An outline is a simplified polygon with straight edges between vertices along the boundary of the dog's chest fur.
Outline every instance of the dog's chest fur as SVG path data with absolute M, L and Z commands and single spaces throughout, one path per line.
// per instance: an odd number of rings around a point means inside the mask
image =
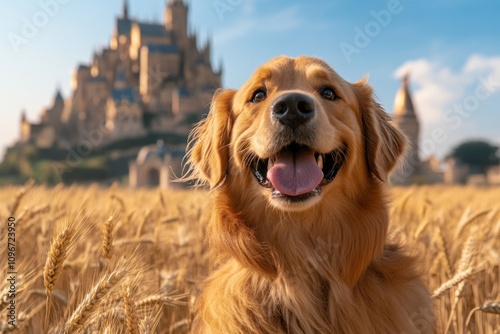
M 206 306 L 212 310 L 204 318 L 212 321 L 209 325 L 212 331 L 201 330 L 200 333 L 288 333 L 292 334 L 337 333 L 433 333 L 433 310 L 426 308 L 430 301 L 425 288 L 411 267 L 402 267 L 403 263 L 412 263 L 412 259 L 407 257 L 392 246 L 387 246 L 382 257 L 371 265 L 354 288 L 350 288 L 335 274 L 325 278 L 308 262 L 302 263 L 305 267 L 281 273 L 279 277 L 274 279 L 265 278 L 240 266 L 236 261 L 232 260 L 225 264 L 209 282 L 207 292 L 224 296 L 225 302 L 221 304 Z M 407 300 L 415 300 L 415 295 L 421 296 L 413 305 L 407 304 Z M 394 294 L 400 296 L 408 295 L 408 298 L 391 298 Z M 204 298 L 207 303 L 209 299 Z

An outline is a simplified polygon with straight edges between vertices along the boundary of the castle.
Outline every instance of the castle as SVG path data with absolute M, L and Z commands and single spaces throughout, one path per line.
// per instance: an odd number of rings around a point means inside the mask
M 402 80 L 401 86 L 395 97 L 394 104 L 394 125 L 404 133 L 408 139 L 409 143 L 407 154 L 403 165 L 398 168 L 391 176 L 391 182 L 394 184 L 404 185 L 415 184 L 435 184 L 439 183 L 454 184 L 493 185 L 500 184 L 500 167 L 490 168 L 485 175 L 480 174 L 472 175 L 469 167 L 452 158 L 448 158 L 443 169 L 437 157 L 431 156 L 426 160 L 422 160 L 419 155 L 420 149 L 419 145 L 420 141 L 420 122 L 414 106 L 409 88 L 409 75 L 405 75 Z
M 188 32 L 188 7 L 183 0 L 168 0 L 164 13 L 164 23 L 142 22 L 129 17 L 128 3 L 124 0 L 122 15 L 116 19 L 113 34 L 109 45 L 94 54 L 90 63 L 79 65 L 73 73 L 71 96 L 64 98 L 58 89 L 50 107 L 43 110 L 38 123 L 29 122 L 24 111 L 21 116 L 20 137 L 17 145 L 29 144 L 41 148 L 59 148 L 74 147 L 85 140 L 93 139 L 92 145 L 102 146 L 125 139 L 140 138 L 152 133 L 165 133 L 187 135 L 194 121 L 200 119 L 202 114 L 207 112 L 207 107 L 214 92 L 221 85 L 222 65 L 216 71 L 211 64 L 211 48 L 208 40 L 202 48 L 198 47 L 197 35 Z

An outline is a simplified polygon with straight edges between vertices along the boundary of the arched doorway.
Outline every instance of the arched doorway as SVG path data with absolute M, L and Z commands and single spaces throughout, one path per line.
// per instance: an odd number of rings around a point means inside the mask
M 150 187 L 155 187 L 159 186 L 160 181 L 160 177 L 159 172 L 157 169 L 153 168 L 149 170 L 147 174 L 147 185 Z

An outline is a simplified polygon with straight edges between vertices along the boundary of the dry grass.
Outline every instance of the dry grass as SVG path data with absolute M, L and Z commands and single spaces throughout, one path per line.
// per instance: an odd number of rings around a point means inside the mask
M 156 190 L 134 191 L 113 186 L 106 189 L 96 186 L 47 188 L 29 185 L 25 187 L 8 187 L 0 189 L 0 211 L 5 218 L 12 214 L 16 219 L 17 265 L 17 330 L 5 324 L 9 299 L 5 268 L 0 271 L 0 332 L 46 333 L 188 333 L 190 324 L 190 310 L 199 290 L 199 284 L 211 269 L 208 259 L 204 231 L 210 210 L 210 202 L 205 191 L 160 192 Z M 451 187 L 394 188 L 391 209 L 391 237 L 409 244 L 414 253 L 422 256 L 424 277 L 434 297 L 439 332 L 492 334 L 500 332 L 500 189 L 482 189 Z M 0 246 L 3 266 L 7 257 L 6 218 L 0 226 Z

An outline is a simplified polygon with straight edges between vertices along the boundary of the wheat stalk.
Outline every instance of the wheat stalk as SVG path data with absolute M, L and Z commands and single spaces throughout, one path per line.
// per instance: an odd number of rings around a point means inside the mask
M 98 305 L 100 304 L 104 297 L 108 295 L 111 290 L 122 280 L 126 273 L 125 269 L 115 270 L 115 271 L 108 275 L 103 276 L 96 286 L 89 292 L 78 306 L 66 323 L 64 333 L 73 333 L 82 328 L 96 310 Z
M 444 283 L 433 292 L 432 296 L 433 298 L 437 298 L 444 294 L 447 291 L 456 285 L 468 278 L 479 272 L 484 269 L 481 267 L 477 267 L 479 268 L 470 268 L 462 272 L 458 273 L 449 280 Z
M 487 301 L 480 306 L 476 307 L 470 311 L 466 321 L 465 326 L 467 328 L 474 313 L 479 310 L 486 313 L 499 314 L 500 314 L 500 301 Z
M 145 214 L 143 219 L 142 219 L 140 224 L 138 226 L 136 232 L 136 238 L 140 238 L 141 234 L 142 234 L 142 230 L 144 225 L 149 218 L 152 212 L 151 210 L 147 210 Z
M 148 334 L 152 333 L 152 321 L 150 317 L 148 316 L 146 316 L 140 323 L 140 333 L 143 334 Z
M 457 229 L 455 234 L 457 238 L 461 235 L 462 231 L 470 224 L 480 218 L 486 215 L 492 211 L 490 210 L 485 210 L 475 214 L 469 218 L 467 219 L 461 220 L 457 226 Z
M 500 314 L 500 301 L 490 301 L 483 303 L 483 305 L 481 307 L 481 311 L 488 313 L 496 314 Z
M 128 333 L 133 334 L 139 334 L 138 321 L 134 300 L 134 297 L 131 291 L 129 286 L 122 289 L 122 295 L 125 313 L 125 321 Z
M 163 209 L 166 209 L 167 206 L 165 201 L 164 198 L 164 197 L 161 191 L 159 193 L 159 200 L 161 205 Z
M 437 227 L 436 240 L 437 238 L 437 244 L 439 248 L 443 255 L 443 261 L 446 266 L 446 268 L 447 272 L 451 275 L 453 274 L 450 257 L 447 246 L 446 240 L 443 234 L 441 227 Z
M 187 305 L 188 303 L 184 301 L 180 300 L 189 297 L 188 293 L 179 294 L 179 295 L 169 296 L 170 295 L 160 294 L 152 295 L 143 299 L 136 303 L 137 308 L 138 307 L 144 307 L 148 305 L 155 304 L 181 305 Z
M 46 298 L 45 328 L 48 328 L 50 314 L 51 298 L 52 292 L 63 268 L 69 252 L 72 237 L 74 233 L 74 227 L 68 227 L 59 234 L 53 242 L 47 255 L 46 261 L 43 274 Z
M 21 188 L 15 197 L 13 203 L 9 206 L 10 216 L 15 216 L 16 213 L 23 198 L 26 194 L 33 186 L 36 182 L 32 179 L 30 179 L 25 185 L 25 186 Z
M 414 235 L 414 239 L 417 240 L 425 229 L 426 229 L 429 224 L 431 219 L 430 218 L 426 218 L 422 220 L 415 231 Z
M 120 206 L 122 211 L 126 211 L 125 210 L 126 207 L 124 202 L 123 199 L 118 196 L 114 194 L 112 194 L 111 197 L 111 199 L 113 199 L 117 200 Z
M 114 225 L 113 216 L 110 216 L 107 220 L 103 225 L 102 230 L 102 256 L 105 258 L 109 261 L 112 255 L 114 249 L 113 244 L 114 235 L 113 232 Z
M 473 267 L 474 263 L 473 264 L 474 259 L 477 254 L 476 239 L 476 233 L 474 232 L 469 235 L 469 236 L 465 244 L 465 246 L 461 254 L 461 258 L 460 258 L 456 272 L 460 272 L 464 271 L 468 267 Z M 461 295 L 465 286 L 465 282 L 461 281 L 459 284 L 457 289 L 455 293 L 455 303 L 457 302 Z
M 472 262 L 477 252 L 476 243 L 476 234 L 472 232 L 466 242 L 460 258 L 456 272 L 462 272 L 468 267 L 474 266 Z M 465 281 L 459 282 L 455 291 L 455 296 L 445 329 L 444 333 L 447 333 L 451 325 L 459 299 L 462 295 L 463 290 L 465 286 Z

